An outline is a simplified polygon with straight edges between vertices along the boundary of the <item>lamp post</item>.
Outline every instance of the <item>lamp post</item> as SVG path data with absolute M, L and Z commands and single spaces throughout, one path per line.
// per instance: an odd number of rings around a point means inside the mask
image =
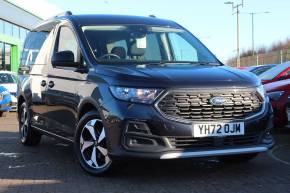
M 235 13 L 237 16 L 237 67 L 240 67 L 240 36 L 239 38 L 240 34 L 239 17 L 240 11 L 240 7 L 243 7 L 244 5 L 244 0 L 241 0 L 243 1 L 239 4 L 235 4 L 235 3 L 231 1 L 225 2 L 225 4 L 232 5 L 233 16 Z
M 241 14 L 247 14 L 251 15 L 252 25 L 252 47 L 253 57 L 255 54 L 255 35 L 254 16 L 260 14 L 267 14 L 271 13 L 267 11 L 265 12 L 244 12 Z

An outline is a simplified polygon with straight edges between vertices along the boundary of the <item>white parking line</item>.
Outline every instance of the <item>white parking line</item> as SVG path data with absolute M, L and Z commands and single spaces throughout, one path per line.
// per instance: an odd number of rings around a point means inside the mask
M 278 149 L 279 148 L 281 148 L 288 145 L 280 145 L 273 148 L 273 149 L 268 152 L 268 155 L 273 159 L 279 162 L 290 166 L 290 162 L 285 161 L 281 159 L 274 155 L 274 151 Z
M 0 137 L 0 141 L 2 139 L 19 139 L 19 137 Z

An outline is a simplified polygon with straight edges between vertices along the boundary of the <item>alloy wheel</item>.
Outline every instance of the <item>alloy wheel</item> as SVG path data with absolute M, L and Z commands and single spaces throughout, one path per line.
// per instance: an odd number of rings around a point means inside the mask
M 93 119 L 86 123 L 81 132 L 80 139 L 80 150 L 82 157 L 88 166 L 89 166 L 94 169 L 100 169 L 104 168 L 110 164 L 111 164 L 111 161 L 108 155 L 108 152 L 106 142 L 105 130 L 102 121 L 98 119 Z
M 27 137 L 28 131 L 28 126 L 29 128 L 28 121 L 28 114 L 26 108 L 23 108 L 22 113 L 21 111 L 20 122 L 20 129 L 21 141 L 24 142 Z

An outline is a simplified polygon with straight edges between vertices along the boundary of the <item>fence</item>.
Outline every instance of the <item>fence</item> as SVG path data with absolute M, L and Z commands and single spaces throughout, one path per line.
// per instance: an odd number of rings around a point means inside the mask
M 240 61 L 240 66 L 243 67 L 252 66 L 256 66 L 266 64 L 280 64 L 285 62 L 290 61 L 290 49 L 286 49 L 288 50 L 273 51 L 268 53 L 261 54 L 257 54 L 254 56 L 242 57 Z M 227 62 L 228 64 L 228 65 L 236 67 L 237 66 L 237 62 L 236 59 L 232 59 Z

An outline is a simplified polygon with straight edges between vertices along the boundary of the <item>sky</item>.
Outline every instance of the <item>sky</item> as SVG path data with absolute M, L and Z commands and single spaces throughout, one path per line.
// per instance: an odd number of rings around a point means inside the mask
M 42 17 L 47 18 L 59 12 L 69 10 L 76 14 L 111 14 L 134 15 L 147 16 L 152 14 L 159 18 L 163 18 L 173 20 L 177 22 L 189 30 L 207 46 L 220 60 L 224 61 L 236 55 L 236 15 L 232 15 L 232 9 L 231 5 L 225 5 L 224 2 L 229 0 L 11 0 L 26 7 Z M 243 13 L 240 16 L 240 50 L 247 49 L 252 47 L 252 29 L 251 16 L 246 12 L 271 12 L 267 14 L 260 14 L 255 16 L 255 47 L 268 46 L 275 42 L 290 38 L 290 13 L 289 9 L 290 5 L 290 0 L 244 0 L 244 7 L 239 10 Z M 240 3 L 242 0 L 232 0 L 236 3 Z M 41 4 L 46 6 L 40 6 Z

